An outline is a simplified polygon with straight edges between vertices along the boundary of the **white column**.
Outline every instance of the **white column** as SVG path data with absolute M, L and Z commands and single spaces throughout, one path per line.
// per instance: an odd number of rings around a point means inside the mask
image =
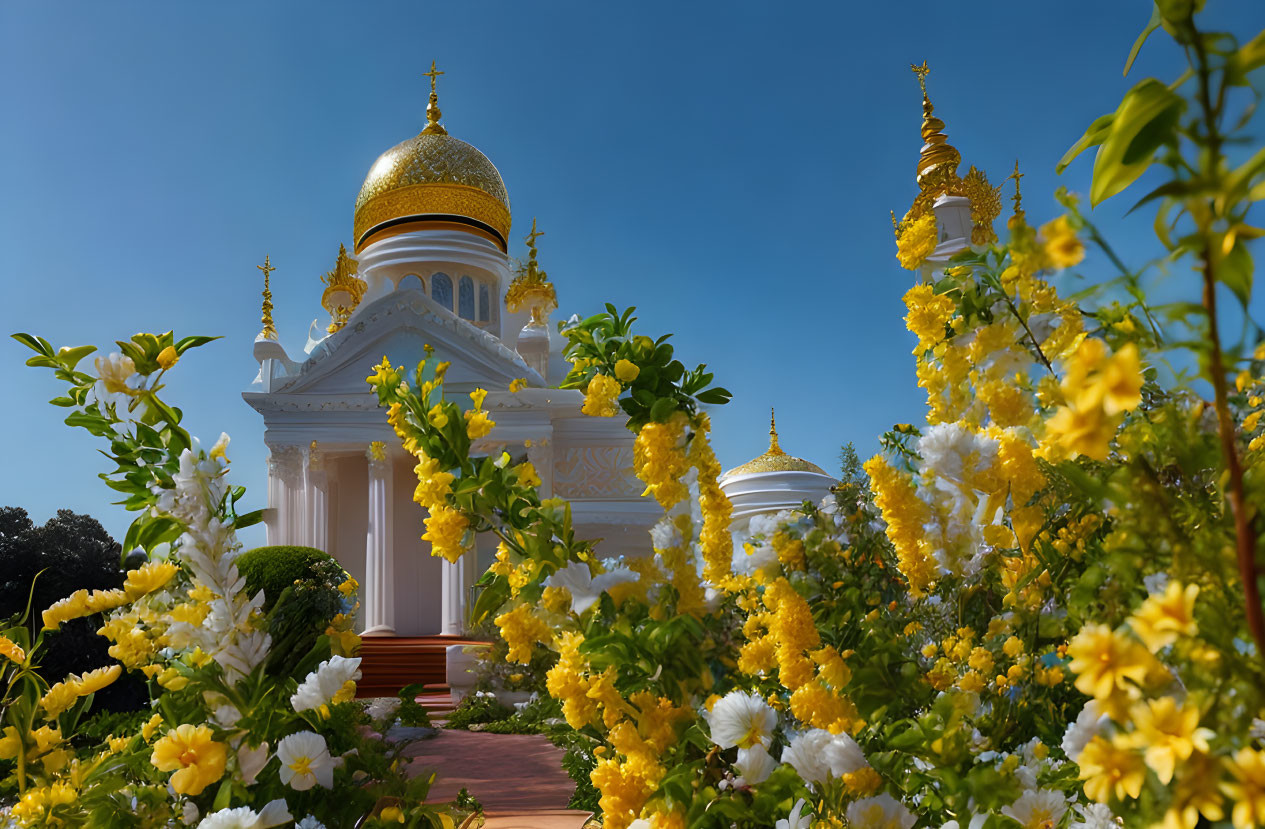
M 302 534 L 298 529 L 304 510 L 302 491 L 302 451 L 299 447 L 291 445 L 270 446 L 269 471 L 269 503 L 272 510 L 272 519 L 268 524 L 267 541 L 269 545 L 303 544 Z
M 384 442 L 374 440 L 366 454 L 368 461 L 368 524 L 367 528 L 365 582 L 363 594 L 365 630 L 362 635 L 394 635 L 393 594 L 394 590 L 392 529 L 393 525 L 393 507 L 392 464 Z
M 466 598 L 468 559 L 476 554 L 474 550 L 470 550 L 455 563 L 441 558 L 441 635 L 459 636 L 464 634 L 465 600 Z
M 320 450 L 316 441 L 312 441 L 306 452 L 306 462 L 304 468 L 304 487 L 307 520 L 305 544 L 328 553 L 328 506 L 327 481 L 323 454 Z

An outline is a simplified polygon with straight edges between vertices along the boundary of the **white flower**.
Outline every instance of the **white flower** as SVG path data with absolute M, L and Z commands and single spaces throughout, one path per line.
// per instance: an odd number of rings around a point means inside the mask
M 295 829 L 327 829 L 322 823 L 313 816 L 310 815 L 305 817 L 297 823 Z
M 1002 808 L 1002 814 L 1015 820 L 1026 829 L 1051 829 L 1059 825 L 1066 811 L 1066 798 L 1061 792 L 1047 789 L 1026 790 L 1013 804 Z
M 1061 746 L 1066 756 L 1074 762 L 1091 739 L 1104 729 L 1110 722 L 1110 718 L 1102 711 L 1097 701 L 1089 700 L 1084 706 L 1074 723 L 1069 724 L 1062 739 Z
M 865 766 L 866 760 L 858 744 L 847 734 L 834 735 L 822 729 L 812 729 L 793 738 L 782 754 L 782 762 L 789 763 L 806 782 L 820 784 L 825 783 L 831 778 L 838 779 Z
M 242 716 L 239 710 L 231 704 L 225 703 L 215 708 L 211 715 L 213 720 L 222 728 L 228 730 L 233 728 Z
M 186 825 L 192 825 L 199 820 L 200 812 L 196 804 L 191 800 L 185 800 L 182 809 L 181 820 Z
M 775 825 L 775 829 L 810 829 L 812 820 L 812 816 L 811 811 L 805 811 L 806 803 L 802 798 L 797 801 L 788 818 L 783 819 L 779 819 Z
M 572 609 L 577 615 L 582 614 L 600 599 L 601 593 L 618 584 L 638 581 L 639 576 L 632 571 L 622 567 L 612 568 L 596 577 L 592 576 L 588 563 L 573 562 L 550 575 L 544 582 L 545 586 L 566 587 L 572 598 Z
M 207 816 L 198 825 L 198 829 L 267 829 L 287 823 L 293 819 L 283 799 L 277 799 L 268 803 L 257 813 L 248 807 L 240 807 L 223 809 Z
M 1144 585 L 1150 595 L 1162 594 L 1166 590 L 1169 580 L 1169 574 L 1162 572 L 1146 575 L 1143 579 Z
M 379 697 L 373 699 L 366 708 L 366 712 L 371 719 L 378 720 L 382 720 L 393 716 L 400 706 L 401 702 L 398 697 Z
M 361 657 L 348 658 L 336 655 L 321 664 L 304 679 L 290 699 L 293 709 L 297 712 L 319 708 L 329 703 L 348 681 L 359 680 L 361 676 L 359 669 Z
M 304 731 L 289 735 L 281 740 L 277 748 L 277 756 L 281 763 L 279 774 L 282 783 L 287 784 L 298 791 L 305 791 L 318 784 L 327 789 L 332 788 L 334 764 L 323 736 L 310 731 Z
M 887 793 L 883 793 L 876 796 L 855 801 L 847 807 L 846 816 L 851 829 L 911 829 L 917 817 L 900 802 Z
M 766 542 L 742 541 L 736 538 L 733 547 L 733 554 L 732 565 L 735 572 L 744 575 L 754 575 L 762 571 L 768 572 L 779 564 L 777 552 L 771 543 Z
M 674 521 L 669 518 L 663 518 L 650 529 L 652 545 L 655 550 L 666 550 L 680 546 L 684 540 Z
M 771 744 L 773 731 L 777 724 L 777 714 L 758 694 L 733 691 L 715 703 L 709 718 L 712 741 L 722 748 L 738 747 L 745 748 L 760 744 L 767 748 Z
M 259 746 L 252 748 L 248 747 L 243 740 L 243 744 L 238 748 L 236 754 L 242 783 L 247 786 L 253 785 L 259 773 L 267 763 L 269 759 L 269 745 L 267 741 L 262 742 Z
M 734 785 L 754 786 L 766 781 L 778 765 L 762 743 L 757 743 L 748 748 L 740 748 L 737 753 L 737 758 L 734 764 L 740 775 L 739 780 Z
M 639 818 L 629 823 L 627 829 L 651 829 L 651 824 L 649 820 L 641 818 Z
M 1109 806 L 1101 803 L 1087 803 L 1077 807 L 1077 813 L 1081 820 L 1071 824 L 1068 829 L 1118 829 L 1119 825 Z

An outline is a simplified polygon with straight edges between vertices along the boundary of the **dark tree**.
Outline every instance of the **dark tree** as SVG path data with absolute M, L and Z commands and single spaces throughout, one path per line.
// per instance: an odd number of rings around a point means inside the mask
M 48 606 L 78 590 L 121 588 L 125 577 L 120 566 L 121 547 L 94 518 L 64 509 L 42 526 L 36 526 L 22 508 L 4 507 L 0 509 L 0 620 L 11 619 L 23 613 L 34 588 L 29 625 L 33 636 L 42 628 L 41 614 Z M 40 674 L 51 683 L 62 679 L 69 673 L 79 673 L 114 663 L 107 653 L 109 641 L 95 633 L 104 620 L 98 615 L 65 623 L 59 631 L 47 635 L 40 660 Z M 122 711 L 136 706 L 148 698 L 141 677 L 127 675 L 97 695 L 97 706 Z

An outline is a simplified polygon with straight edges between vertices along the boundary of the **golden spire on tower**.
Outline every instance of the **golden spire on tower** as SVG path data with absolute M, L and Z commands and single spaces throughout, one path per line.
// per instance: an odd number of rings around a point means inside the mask
M 426 134 L 433 134 L 446 135 L 447 131 L 439 122 L 442 117 L 442 113 L 438 105 L 438 98 L 436 88 L 437 77 L 445 73 L 436 69 L 436 61 L 432 59 L 432 66 L 430 71 L 422 74 L 429 77 L 431 88 L 429 96 L 429 102 L 426 110 L 428 125 L 421 133 Z
M 1013 173 L 1007 177 L 1015 182 L 1015 192 L 1013 198 L 1013 218 L 1018 221 L 1023 221 L 1024 216 L 1024 212 L 1021 205 L 1021 199 L 1020 180 L 1024 174 L 1020 173 L 1018 160 L 1016 159 Z
M 505 299 L 507 310 L 511 313 L 515 313 L 524 308 L 529 308 L 532 315 L 530 325 L 543 325 L 547 319 L 548 313 L 557 308 L 556 292 L 545 271 L 539 267 L 537 259 L 538 254 L 536 239 L 546 234 L 537 230 L 536 220 L 533 216 L 532 230 L 525 238 L 529 253 L 528 261 L 524 264 L 520 261 L 514 278 L 507 291 Z
M 264 280 L 262 311 L 261 321 L 263 325 L 260 336 L 275 341 L 279 338 L 274 323 L 272 314 L 273 310 L 272 294 L 270 288 L 270 273 L 276 269 L 270 263 L 270 257 L 266 255 L 264 264 L 256 267 L 263 272 Z
M 321 276 L 321 280 L 326 286 L 321 299 L 322 306 L 330 313 L 332 319 L 326 331 L 332 335 L 343 328 L 362 298 L 366 289 L 365 283 L 356 277 L 359 263 L 348 256 L 344 245 L 340 243 L 340 248 L 334 268 Z
M 987 244 L 997 240 L 992 225 L 1001 209 L 999 189 L 991 186 L 983 172 L 972 166 L 964 177 L 957 174 L 961 159 L 959 151 L 949 144 L 944 132 L 944 122 L 936 117 L 927 92 L 926 77 L 930 70 L 925 60 L 921 65 L 911 64 L 910 68 L 918 78 L 923 100 L 923 115 L 921 134 L 924 143 L 920 153 L 916 177 L 920 192 L 898 227 L 898 233 L 912 222 L 933 211 L 936 200 L 945 195 L 966 197 L 969 201 L 973 226 L 971 244 Z
M 769 433 L 770 439 L 769 451 L 765 454 L 772 455 L 784 455 L 785 453 L 781 448 L 779 443 L 775 417 L 775 411 L 771 406 L 770 427 Z

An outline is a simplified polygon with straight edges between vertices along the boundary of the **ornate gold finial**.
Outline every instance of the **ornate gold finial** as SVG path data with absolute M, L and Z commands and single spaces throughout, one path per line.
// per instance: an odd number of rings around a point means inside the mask
M 321 276 L 321 280 L 326 286 L 321 299 L 321 304 L 331 316 L 332 320 L 326 331 L 332 334 L 342 329 L 361 300 L 366 289 L 364 282 L 356 278 L 359 264 L 348 256 L 344 245 L 340 243 L 340 248 L 334 269 Z
M 921 132 L 924 143 L 917 168 L 917 181 L 923 190 L 945 184 L 949 180 L 956 177 L 957 168 L 961 160 L 960 153 L 947 142 L 947 136 L 943 135 L 944 122 L 934 116 L 934 108 L 930 102 L 926 87 L 926 77 L 930 71 L 925 60 L 921 66 L 911 64 L 911 70 L 917 75 L 923 97 L 923 121 Z
M 427 127 L 421 132 L 424 134 L 431 134 L 446 135 L 447 131 L 439 122 L 442 117 L 442 113 L 439 107 L 436 86 L 437 77 L 445 73 L 436 69 L 436 61 L 432 60 L 431 72 L 423 73 L 423 76 L 429 77 L 431 87 L 428 106 L 426 111 L 428 123 Z
M 785 453 L 780 446 L 776 426 L 775 415 L 775 411 L 771 406 L 771 414 L 769 435 L 770 437 L 770 446 L 767 455 L 784 455 Z
M 264 264 L 256 267 L 264 273 L 264 283 L 261 321 L 263 325 L 261 336 L 274 341 L 279 338 L 274 323 L 272 314 L 273 310 L 272 294 L 270 290 L 270 273 L 276 269 L 270 265 L 270 257 L 266 255 Z
M 1016 158 L 1014 172 L 1007 178 L 1015 181 L 1015 192 L 1013 198 L 1014 209 L 1013 212 L 1015 217 L 1023 217 L 1024 213 L 1021 204 L 1021 198 L 1020 181 L 1024 174 L 1020 173 L 1018 160 Z
M 516 274 L 507 291 L 505 300 L 507 309 L 511 313 L 516 313 L 524 307 L 530 308 L 532 317 L 529 324 L 534 326 L 545 325 L 549 312 L 557 308 L 556 292 L 545 271 L 539 267 L 537 259 L 538 253 L 536 239 L 546 234 L 537 230 L 536 220 L 533 216 L 532 230 L 524 237 L 529 253 L 528 262 L 519 264 Z

